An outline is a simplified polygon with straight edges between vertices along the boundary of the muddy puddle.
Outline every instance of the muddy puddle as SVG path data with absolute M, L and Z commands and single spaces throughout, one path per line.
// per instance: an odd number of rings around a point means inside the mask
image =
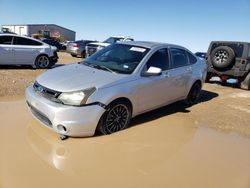
M 58 140 L 58 135 L 45 128 L 32 118 L 26 107 L 24 100 L 1 99 L 0 104 L 0 188 L 14 188 L 75 187 L 128 188 L 132 187 L 139 188 L 165 187 L 179 188 L 250 188 L 250 139 L 234 133 L 224 133 L 199 125 L 199 119 L 195 119 L 183 112 L 172 113 L 155 118 L 155 112 L 148 113 L 135 119 L 132 127 L 121 132 L 107 136 L 97 136 L 89 138 L 75 139 L 71 138 L 64 141 Z

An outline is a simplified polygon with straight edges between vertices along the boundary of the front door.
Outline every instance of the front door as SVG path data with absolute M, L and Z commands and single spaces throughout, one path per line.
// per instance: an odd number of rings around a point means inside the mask
M 177 95 L 173 89 L 172 90 L 173 86 L 172 77 L 170 71 L 170 63 L 169 58 L 168 49 L 164 48 L 155 52 L 151 57 L 146 64 L 144 68 L 144 71 L 148 70 L 150 67 L 154 67 L 161 68 L 162 70 L 162 74 L 158 76 L 141 77 L 140 81 L 138 85 L 138 99 L 139 111 L 142 112 L 148 111 L 153 109 L 164 105 L 172 101 L 176 96 Z

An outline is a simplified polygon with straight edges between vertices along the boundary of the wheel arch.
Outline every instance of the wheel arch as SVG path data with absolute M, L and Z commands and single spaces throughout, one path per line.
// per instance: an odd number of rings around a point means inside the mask
M 190 86 L 188 92 L 189 93 L 192 87 L 197 83 L 202 87 L 203 83 L 202 85 L 203 82 L 199 79 L 196 79 Z
M 107 106 L 108 106 L 116 102 L 124 102 L 128 104 L 129 104 L 129 105 L 131 109 L 131 113 L 133 114 L 133 105 L 130 99 L 126 97 L 119 97 L 115 99 L 113 99 L 113 100 L 109 102 Z

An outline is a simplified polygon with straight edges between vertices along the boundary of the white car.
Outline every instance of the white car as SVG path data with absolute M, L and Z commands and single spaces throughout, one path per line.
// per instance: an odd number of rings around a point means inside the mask
M 101 50 L 88 58 L 84 61 L 77 64 L 72 64 L 49 70 L 38 77 L 33 85 L 30 85 L 26 90 L 26 101 L 34 117 L 50 129 L 64 136 L 93 136 L 96 130 L 104 134 L 110 134 L 126 128 L 129 126 L 131 118 L 146 112 L 180 100 L 186 100 L 187 104 L 191 105 L 196 103 L 199 97 L 202 86 L 206 76 L 207 66 L 204 61 L 194 56 L 190 51 L 183 47 L 175 45 L 150 42 L 133 42 L 114 43 L 113 44 Z
M 96 52 L 101 49 L 117 42 L 134 41 L 134 39 L 130 37 L 120 36 L 113 36 L 111 37 L 110 37 L 103 42 L 94 42 L 87 44 L 86 49 L 85 47 L 86 53 L 86 57 L 90 56 Z
M 30 37 L 18 36 L 20 35 L 12 34 L 0 34 L 0 65 L 30 65 L 34 68 L 48 68 L 56 63 L 58 59 L 57 52 L 57 48 L 49 45 L 43 42 Z

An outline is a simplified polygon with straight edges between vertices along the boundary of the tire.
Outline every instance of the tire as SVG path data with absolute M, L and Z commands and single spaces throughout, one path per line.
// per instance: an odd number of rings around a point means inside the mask
M 219 46 L 212 51 L 211 56 L 211 61 L 214 68 L 220 69 L 224 69 L 230 66 L 234 63 L 235 59 L 235 54 L 232 48 L 231 48 L 227 46 Z
M 125 101 L 118 101 L 111 103 L 108 107 L 108 109 L 103 115 L 100 120 L 98 124 L 97 130 L 101 133 L 105 135 L 113 133 L 127 128 L 130 122 L 132 116 L 132 112 L 131 107 L 129 103 Z
M 77 57 L 77 55 L 73 54 L 70 55 L 73 57 Z
M 201 91 L 201 84 L 199 82 L 195 82 L 191 88 L 187 97 L 185 101 L 185 103 L 188 105 L 186 106 L 191 106 L 197 103 L 199 99 Z
M 49 57 L 46 55 L 39 55 L 36 59 L 35 64 L 36 68 L 45 69 L 50 67 L 51 65 L 51 63 Z
M 241 89 L 250 90 L 250 71 L 242 82 L 241 81 L 240 87 Z
M 86 58 L 86 51 L 83 51 L 81 54 L 81 58 Z

